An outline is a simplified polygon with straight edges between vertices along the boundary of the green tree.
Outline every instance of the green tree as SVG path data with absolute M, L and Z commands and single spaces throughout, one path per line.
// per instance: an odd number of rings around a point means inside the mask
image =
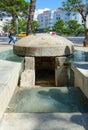
M 70 34 L 74 35 L 78 35 L 78 30 L 80 26 L 80 24 L 77 24 L 79 23 L 75 20 L 69 20 L 67 23 L 68 30 L 70 31 Z
M 34 15 L 35 9 L 36 0 L 30 0 L 29 9 L 28 19 L 27 24 L 27 28 L 26 33 L 27 35 L 32 34 L 32 27 L 33 23 L 32 25 Z
M 45 32 L 47 33 L 50 32 L 50 28 L 45 28 L 44 31 Z
M 32 25 L 32 33 L 35 33 L 36 29 L 39 27 L 39 23 L 37 21 L 33 20 Z
M 82 24 L 78 29 L 78 31 L 77 29 L 78 35 L 83 35 L 84 33 L 84 28 Z
M 23 12 L 24 14 L 26 9 L 27 11 L 28 7 L 28 2 L 27 2 L 24 0 L 0 0 L 0 11 L 5 11 L 11 15 L 12 17 L 12 26 L 15 26 L 15 21 L 17 17 L 18 19 L 18 15 L 19 17 Z
M 83 26 L 84 24 L 85 35 L 84 46 L 88 46 L 88 30 L 87 23 L 88 9 L 88 0 L 66 0 L 66 2 L 62 2 L 63 6 L 63 8 L 69 12 L 74 11 L 75 12 L 79 12 L 82 17 L 84 23 Z
M 17 33 L 25 32 L 26 33 L 27 24 L 27 20 L 19 19 L 18 22 L 18 30 L 19 32 Z M 39 28 L 39 23 L 38 22 L 34 20 L 32 23 L 32 32 L 33 34 L 36 30 L 38 26 Z M 11 24 L 6 25 L 4 27 L 4 31 L 7 32 L 9 32 L 7 31 L 11 28 Z M 15 26 L 14 26 L 15 28 L 17 27 Z
M 57 23 L 54 24 L 53 30 L 61 34 L 63 34 L 63 29 L 65 24 L 63 20 L 59 20 L 55 22 Z
M 18 20 L 18 30 L 19 32 L 17 33 L 26 32 L 27 20 L 20 20 L 22 19 Z

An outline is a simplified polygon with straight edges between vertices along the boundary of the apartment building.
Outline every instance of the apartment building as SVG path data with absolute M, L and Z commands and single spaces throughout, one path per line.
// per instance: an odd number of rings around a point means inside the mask
M 8 14 L 6 12 L 2 11 L 1 13 L 0 11 L 0 35 L 2 35 L 4 33 L 3 28 L 3 27 L 11 21 L 12 17 Z
M 79 24 L 83 24 L 83 21 L 81 15 L 77 12 L 71 12 L 70 16 L 69 14 L 68 16 L 68 12 L 63 10 L 62 8 L 59 8 L 55 10 L 47 10 L 42 13 L 41 13 L 37 16 L 37 20 L 38 20 L 40 27 L 39 25 L 39 29 L 51 28 L 50 29 L 51 31 L 53 27 L 56 22 L 56 21 L 61 19 L 65 21 L 65 22 L 71 20 L 77 20 Z M 87 19 L 87 27 L 88 25 L 88 17 Z
M 40 24 L 39 29 L 48 28 L 48 27 L 51 28 L 53 27 L 53 20 L 54 14 L 54 10 L 45 10 L 47 11 L 43 11 L 43 13 L 39 14 L 37 17 L 37 19 L 39 23 Z

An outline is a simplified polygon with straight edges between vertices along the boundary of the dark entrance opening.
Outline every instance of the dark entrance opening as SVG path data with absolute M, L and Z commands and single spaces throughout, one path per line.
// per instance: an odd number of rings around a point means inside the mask
M 43 86 L 47 85 L 45 86 L 50 85 L 55 85 L 55 58 L 53 57 L 36 57 L 35 60 L 35 84 L 38 85 L 43 85 L 41 86 L 45 85 Z

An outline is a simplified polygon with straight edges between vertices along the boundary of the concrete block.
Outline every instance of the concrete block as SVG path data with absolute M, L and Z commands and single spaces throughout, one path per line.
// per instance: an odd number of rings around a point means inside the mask
M 64 66 L 60 67 L 57 67 L 55 70 L 55 82 L 56 86 L 66 86 L 68 82 L 68 74 L 67 76 L 68 72 L 67 74 L 67 68 Z
M 35 68 L 35 58 L 33 57 L 25 57 L 25 70 L 30 69 L 30 70 L 34 70 Z
M 83 63 L 79 62 L 77 63 L 75 63 L 71 65 L 71 69 L 73 70 L 74 74 L 74 86 L 76 87 L 80 87 L 80 88 L 87 98 L 88 98 L 88 62 L 81 62 Z
M 56 66 L 62 66 L 66 61 L 66 57 L 57 57 L 56 56 L 55 61 Z
M 66 59 L 66 57 L 56 57 L 55 60 L 55 82 L 56 86 L 63 86 L 67 85 L 68 81 L 68 77 L 67 66 L 65 65 Z
M 16 89 L 16 87 L 18 83 L 19 75 L 21 67 L 21 63 L 12 62 L 1 60 L 0 61 L 0 121 L 1 119 L 2 118 L 5 111 L 11 99 L 15 89 Z
M 33 70 L 28 70 L 28 69 L 24 71 L 21 76 L 20 87 L 24 87 L 31 88 L 35 86 L 35 71 Z

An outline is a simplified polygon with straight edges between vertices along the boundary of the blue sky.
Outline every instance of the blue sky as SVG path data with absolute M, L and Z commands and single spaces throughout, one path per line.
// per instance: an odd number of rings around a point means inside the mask
M 64 0 L 36 0 L 36 9 L 45 9 L 43 8 L 55 9 L 62 6 L 62 1 L 66 1 Z M 31 0 L 25 0 L 29 2 Z

